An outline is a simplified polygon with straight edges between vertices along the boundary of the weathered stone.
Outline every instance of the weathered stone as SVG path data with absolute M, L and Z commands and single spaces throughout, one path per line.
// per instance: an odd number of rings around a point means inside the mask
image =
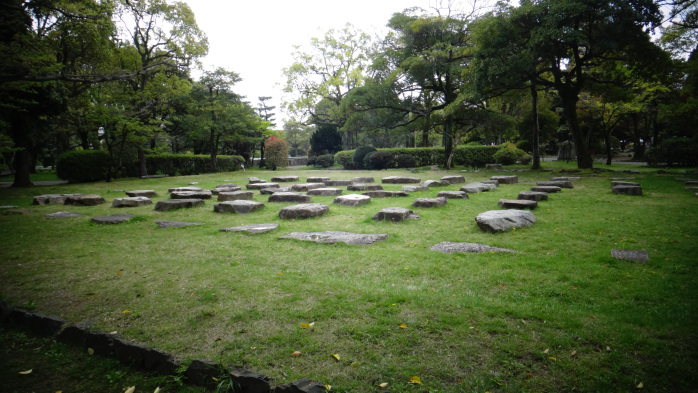
M 421 182 L 421 179 L 415 177 L 397 176 L 390 176 L 381 179 L 382 183 L 387 184 L 417 184 Z
M 180 364 L 180 363 L 175 357 L 156 348 L 151 348 L 144 354 L 144 367 L 146 370 L 155 372 L 162 375 L 171 375 L 175 373 Z
M 235 188 L 240 186 L 236 183 L 223 183 L 225 184 L 220 184 L 215 187 L 216 189 L 229 188 Z
M 357 206 L 364 205 L 369 203 L 371 198 L 368 196 L 356 194 L 348 194 L 350 195 L 339 196 L 334 199 L 333 203 L 338 204 L 344 206 Z
M 333 187 L 344 186 L 348 186 L 352 185 L 352 180 L 330 180 L 324 182 L 325 186 Z
M 315 203 L 305 203 L 307 204 L 302 204 L 286 207 L 280 210 L 279 215 L 280 219 L 304 219 L 316 217 L 319 217 L 329 212 L 329 206 L 323 204 Z
M 529 209 L 533 210 L 533 209 L 537 208 L 538 204 L 536 200 L 516 199 L 517 200 L 507 199 L 500 199 L 498 203 L 501 208 L 508 209 Z
M 259 190 L 267 188 L 278 188 L 280 187 L 278 183 L 269 183 L 263 182 L 265 183 L 259 182 L 261 183 L 251 183 L 246 185 L 246 189 L 251 190 Z
M 518 176 L 493 176 L 489 179 L 492 180 L 496 180 L 501 184 L 514 184 L 518 183 Z
M 685 190 L 691 191 L 698 190 L 698 187 L 685 187 Z
M 12 322 L 26 326 L 33 332 L 37 334 L 51 336 L 57 334 L 61 329 L 65 322 L 56 316 L 32 312 L 18 308 L 10 308 L 8 314 L 7 319 Z
M 546 192 L 530 191 L 521 191 L 518 195 L 517 199 L 521 200 L 542 201 L 548 200 L 548 193 Z
M 32 214 L 32 211 L 28 209 L 20 208 L 16 208 L 18 209 L 8 209 L 3 211 L 4 214 L 9 215 L 25 215 Z
M 490 184 L 479 182 L 474 182 L 461 187 L 460 190 L 470 194 L 471 193 L 475 193 L 486 192 L 496 188 L 496 186 L 492 184 Z
M 254 192 L 250 191 L 234 191 L 232 192 L 222 192 L 218 194 L 217 199 L 220 202 L 224 201 L 245 200 L 252 200 L 254 196 Z
M 196 192 L 203 191 L 203 189 L 199 187 L 175 187 L 173 188 L 168 189 L 169 194 L 170 193 L 177 192 Z
M 698 181 L 696 180 L 688 180 L 684 182 L 686 185 L 698 185 Z
M 494 210 L 479 214 L 476 218 L 476 222 L 480 229 L 485 232 L 502 232 L 510 229 L 514 227 L 519 228 L 529 226 L 535 223 L 535 217 L 530 211 L 522 210 Z
M 462 191 L 441 191 L 436 195 L 439 197 L 443 197 L 447 199 L 469 199 L 469 197 L 466 192 Z
M 311 196 L 298 193 L 294 192 L 278 192 L 269 196 L 268 202 L 277 202 L 281 203 L 285 202 L 298 203 L 311 203 Z
M 200 222 L 191 222 L 173 221 L 163 220 L 159 220 L 155 222 L 159 227 L 163 229 L 172 227 L 176 227 L 195 226 L 204 225 L 204 223 Z
M 347 190 L 350 191 L 368 191 L 383 190 L 383 189 L 382 185 L 378 184 L 370 184 L 356 183 L 349 186 L 347 186 Z
M 78 194 L 47 194 L 45 195 L 33 196 L 33 205 L 59 204 L 63 204 L 68 196 L 75 195 L 80 195 Z
M 641 187 L 640 183 L 635 182 L 621 181 L 612 181 L 611 183 L 611 187 L 621 186 L 632 186 Z
M 498 171 L 502 170 L 502 165 L 500 164 L 486 164 L 486 170 L 494 170 Z
M 248 180 L 248 184 L 256 184 L 265 183 L 268 181 L 261 179 L 260 179 L 256 177 L 249 177 Z
M 381 210 L 375 215 L 371 219 L 378 221 L 387 221 L 398 222 L 407 220 L 422 218 L 411 210 L 399 207 L 389 207 Z
M 326 393 L 327 389 L 325 386 L 317 382 L 307 379 L 303 379 L 298 381 L 297 381 L 275 387 L 273 393 Z
M 260 210 L 266 206 L 262 203 L 248 200 L 233 200 L 219 203 L 214 206 L 214 212 L 219 213 L 229 213 L 246 214 Z
M 109 356 L 113 353 L 113 336 L 106 332 L 100 331 L 88 330 L 85 336 L 85 346 L 92 349 L 96 355 Z
M 83 347 L 85 344 L 87 330 L 77 325 L 69 325 L 59 332 L 56 339 L 60 342 L 79 347 Z
M 406 192 L 402 191 L 399 191 L 375 190 L 377 191 L 368 191 L 361 194 L 372 198 L 376 198 L 397 197 L 406 197 L 410 195 Z
M 247 232 L 253 234 L 268 232 L 274 230 L 278 229 L 278 224 L 249 224 L 251 225 L 246 225 L 227 228 L 222 229 L 219 231 L 228 232 Z
M 79 217 L 83 215 L 78 213 L 73 213 L 65 211 L 61 211 L 63 212 L 58 212 L 46 214 L 45 213 L 44 217 L 49 218 L 54 218 L 58 219 L 63 218 L 68 218 Z
M 556 193 L 561 191 L 561 187 L 557 186 L 532 186 L 530 191 L 539 192 L 552 193 Z
M 197 185 L 200 183 L 198 182 L 194 181 L 196 182 L 189 182 L 188 185 Z
M 280 182 L 278 183 L 285 182 L 292 182 L 299 181 L 299 177 L 297 176 L 276 176 L 271 178 L 271 182 Z
M 352 179 L 351 178 L 351 182 L 354 184 L 369 183 L 374 183 L 375 181 L 374 177 L 356 177 Z
M 465 179 L 463 176 L 459 175 L 452 175 L 448 176 L 444 176 L 439 180 L 444 181 L 450 184 L 463 184 L 465 183 Z
M 292 191 L 291 187 L 280 187 L 276 188 L 264 188 L 260 190 L 260 194 L 263 195 L 270 195 L 279 192 L 290 192 Z
M 123 223 L 137 216 L 129 214 L 114 214 L 114 215 L 98 217 L 94 217 L 90 220 L 96 224 L 105 225 L 111 225 Z
M 337 188 L 316 188 L 318 189 L 309 190 L 306 195 L 319 196 L 337 196 L 342 194 L 344 190 Z
M 413 201 L 412 206 L 415 207 L 427 208 L 440 207 L 447 205 L 447 199 L 444 197 L 438 197 L 436 198 L 418 198 Z
M 137 368 L 143 368 L 145 361 L 145 357 L 150 350 L 145 346 L 127 341 L 121 338 L 113 338 L 113 348 L 115 357 L 122 363 L 130 365 Z
M 188 383 L 199 386 L 203 386 L 211 389 L 215 388 L 217 384 L 216 379 L 220 376 L 221 366 L 215 362 L 203 359 L 195 359 L 190 364 L 184 373 Z
M 271 388 L 270 381 L 272 380 L 266 376 L 244 368 L 233 365 L 232 364 L 229 372 L 232 380 L 236 387 L 236 391 L 248 393 L 269 393 Z
M 457 242 L 442 242 L 431 247 L 430 250 L 445 253 L 473 253 L 496 252 L 505 252 L 514 253 L 514 250 L 486 245 L 477 243 Z
M 199 199 L 211 199 L 212 195 L 211 191 L 207 190 L 202 190 L 200 191 L 175 191 L 170 194 L 170 199 L 190 199 L 194 198 Z
M 296 184 L 291 187 L 292 192 L 293 191 L 300 192 L 306 192 L 312 189 L 321 188 L 325 187 L 325 183 L 304 183 L 300 184 Z
M 563 176 L 561 177 L 553 177 L 549 180 L 554 181 L 569 181 L 578 180 L 582 178 L 580 177 L 575 177 Z
M 131 191 L 127 191 L 125 192 L 127 196 L 132 197 L 147 197 L 149 198 L 158 196 L 157 192 L 153 190 L 135 190 Z
M 417 192 L 428 191 L 429 189 L 429 187 L 420 185 L 416 186 L 402 186 L 401 189 L 402 191 L 407 192 Z
M 641 263 L 645 263 L 649 260 L 649 256 L 646 250 L 637 250 L 615 249 L 611 249 L 611 256 L 616 259 L 623 260 L 627 260 Z
M 105 199 L 99 195 L 93 194 L 88 194 L 86 195 L 73 195 L 66 197 L 64 204 L 67 205 L 90 206 L 95 206 L 106 203 Z
M 642 187 L 637 186 L 619 185 L 614 187 L 613 186 L 612 190 L 614 194 L 622 194 L 634 196 L 641 196 L 642 194 Z
M 429 188 L 432 187 L 442 187 L 450 185 L 451 184 L 445 181 L 429 180 L 425 180 L 427 181 L 424 181 L 419 184 L 420 186 Z
M 18 208 L 18 206 L 14 205 L 2 205 L 1 207 L 0 205 L 0 209 L 11 209 Z
M 327 231 L 323 232 L 312 232 L 308 233 L 298 232 L 294 232 L 281 237 L 281 239 L 296 239 L 304 241 L 309 241 L 321 243 L 332 243 L 341 242 L 352 245 L 368 245 L 373 244 L 378 241 L 384 241 L 389 236 L 386 234 L 362 234 L 337 231 Z
M 126 197 L 122 198 L 118 198 L 114 199 L 112 203 L 112 207 L 122 208 L 125 207 L 136 207 L 148 205 L 152 204 L 151 198 L 146 197 Z
M 306 182 L 307 183 L 324 183 L 331 180 L 331 178 L 327 177 L 307 177 Z
M 154 211 L 164 211 L 203 206 L 206 202 L 202 199 L 171 199 L 157 202 Z
M 574 188 L 571 182 L 569 181 L 541 181 L 536 183 L 539 186 L 555 186 L 563 188 Z
M 217 187 L 211 190 L 212 195 L 219 195 L 220 193 L 241 191 L 241 187 L 236 186 L 233 186 L 229 187 Z
M 490 189 L 497 189 L 499 184 L 499 181 L 495 179 L 490 179 L 488 180 L 484 180 L 480 181 L 480 183 L 492 185 L 496 186 Z

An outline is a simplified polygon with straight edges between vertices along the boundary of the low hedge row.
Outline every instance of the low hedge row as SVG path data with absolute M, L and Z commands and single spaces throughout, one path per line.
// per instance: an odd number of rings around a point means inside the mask
M 100 150 L 75 150 L 65 152 L 58 157 L 56 161 L 56 174 L 60 179 L 72 182 L 87 182 L 92 181 L 105 180 L 109 169 L 109 155 L 106 151 Z
M 210 173 L 210 156 L 206 155 L 165 154 L 146 155 L 146 165 L 149 173 L 156 174 L 167 174 L 171 176 L 177 176 L 196 175 L 202 173 Z M 220 155 L 216 157 L 217 168 L 219 172 L 230 172 L 239 170 L 244 162 L 243 158 L 239 156 L 226 156 Z
M 398 167 L 415 167 L 431 165 L 442 165 L 445 161 L 445 150 L 441 147 L 434 147 L 430 148 L 394 148 L 378 149 L 378 151 L 391 153 L 393 156 L 393 162 Z M 475 167 L 482 167 L 486 164 L 495 162 L 493 156 L 499 150 L 501 146 L 459 146 L 455 151 L 453 161 L 454 165 L 459 165 Z M 336 164 L 342 165 L 343 169 L 356 169 L 353 160 L 354 150 L 336 152 L 334 159 Z

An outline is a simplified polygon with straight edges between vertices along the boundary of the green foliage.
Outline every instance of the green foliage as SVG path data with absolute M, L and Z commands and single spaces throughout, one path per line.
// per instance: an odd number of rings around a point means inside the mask
M 330 154 L 334 154 L 342 149 L 342 142 L 341 135 L 337 129 L 337 127 L 333 125 L 320 125 L 310 138 L 310 144 L 313 152 L 317 155 Z
M 645 156 L 648 164 L 655 167 L 662 166 L 693 166 L 698 165 L 698 139 L 676 138 L 672 138 L 663 141 L 655 148 L 647 152 Z
M 270 137 L 265 144 L 265 158 L 267 167 L 274 170 L 278 168 L 284 168 L 288 166 L 288 146 L 284 140 L 274 137 Z
M 334 157 L 334 162 L 340 165 L 345 169 L 354 169 L 353 159 L 353 155 L 355 152 L 355 150 L 351 150 L 347 151 L 341 151 L 336 153 Z
M 387 169 L 395 166 L 394 158 L 392 153 L 385 151 L 375 151 L 377 152 L 370 153 L 366 156 L 369 157 L 370 155 L 369 161 L 370 159 L 371 169 Z
M 74 150 L 63 153 L 59 156 L 56 162 L 56 173 L 59 178 L 73 182 L 83 182 L 105 180 L 109 169 L 110 163 L 109 155 L 106 151 L 98 150 Z
M 364 160 L 367 155 L 372 152 L 376 152 L 374 151 L 378 150 L 371 146 L 361 146 L 355 150 L 352 159 L 354 169 L 359 169 L 363 168 L 368 169 L 366 165 Z M 370 163 L 369 166 L 370 168 Z
M 526 140 L 521 140 L 517 142 L 516 143 L 516 148 L 520 149 L 524 151 L 528 152 L 532 151 L 532 145 L 530 141 Z
M 167 174 L 171 176 L 180 175 L 194 175 L 211 172 L 210 163 L 210 157 L 206 155 L 168 154 L 157 154 L 155 155 L 147 155 L 146 160 L 150 173 Z M 230 172 L 239 170 L 241 164 L 245 161 L 239 156 L 228 156 L 220 155 L 216 157 L 217 169 L 221 172 Z
M 400 168 L 413 168 L 417 166 L 417 159 L 411 155 L 407 154 L 400 154 L 396 156 L 397 167 Z
M 334 165 L 334 155 L 330 154 L 326 154 L 326 155 L 317 156 L 314 161 L 314 165 L 326 168 L 330 167 Z
M 374 169 L 373 166 L 372 158 L 376 153 L 378 151 L 370 151 L 363 157 L 362 168 L 365 169 Z
M 505 165 L 510 165 L 514 164 L 521 159 L 525 155 L 527 155 L 523 150 L 519 149 L 513 144 L 510 143 L 503 146 L 495 153 L 493 157 L 496 162 Z M 529 157 L 529 163 L 530 161 L 530 155 Z

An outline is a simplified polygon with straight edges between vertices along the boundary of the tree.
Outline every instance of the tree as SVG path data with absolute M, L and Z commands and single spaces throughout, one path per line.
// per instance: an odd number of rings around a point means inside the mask
M 304 126 L 299 122 L 294 120 L 285 122 L 283 129 L 284 134 L 284 138 L 290 146 L 290 152 L 291 156 L 303 156 L 307 155 L 308 150 L 310 147 L 310 137 L 314 130 L 314 126 Z
M 265 145 L 268 155 L 268 159 L 267 166 L 273 170 L 275 170 L 279 167 L 283 168 L 288 166 L 288 147 L 285 141 L 274 136 L 271 136 L 267 141 Z
M 270 127 L 275 127 L 274 118 L 275 114 L 271 111 L 276 108 L 273 106 L 268 106 L 266 102 L 273 97 L 265 96 L 261 96 L 263 97 L 258 97 L 259 101 L 257 110 L 260 118 L 268 123 Z M 260 162 L 259 164 L 260 168 L 265 166 L 264 160 L 265 156 L 266 143 L 269 137 L 268 133 L 263 136 L 260 145 Z
M 310 145 L 314 156 L 315 155 L 333 154 L 343 149 L 342 148 L 342 143 L 341 136 L 336 126 L 332 125 L 319 125 L 310 138 Z

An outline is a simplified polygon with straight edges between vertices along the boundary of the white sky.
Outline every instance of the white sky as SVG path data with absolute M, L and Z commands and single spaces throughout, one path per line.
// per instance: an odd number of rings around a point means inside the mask
M 209 42 L 209 52 L 203 62 L 207 70 L 221 67 L 239 74 L 243 80 L 232 89 L 245 97 L 256 109 L 259 96 L 272 96 L 271 105 L 276 106 L 276 129 L 281 129 L 287 116 L 281 109 L 281 100 L 284 81 L 281 70 L 292 65 L 293 45 L 307 46 L 312 37 L 323 37 L 325 32 L 332 28 L 339 30 L 348 23 L 371 35 L 378 33 L 382 37 L 387 31 L 386 25 L 393 14 L 415 6 L 428 9 L 435 4 L 436 0 L 248 0 L 184 0 L 193 10 L 199 26 L 207 35 Z

